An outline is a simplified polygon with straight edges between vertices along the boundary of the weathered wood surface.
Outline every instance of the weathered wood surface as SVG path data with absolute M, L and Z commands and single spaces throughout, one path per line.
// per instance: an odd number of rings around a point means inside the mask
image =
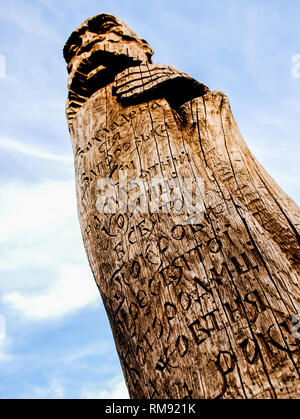
M 83 23 L 71 36 L 64 50 L 70 75 L 67 113 L 75 159 L 78 210 L 86 251 L 111 324 L 117 349 L 131 397 L 136 398 L 281 398 L 300 397 L 299 371 L 300 365 L 299 339 L 292 336 L 292 317 L 300 312 L 299 271 L 299 208 L 278 186 L 251 154 L 241 135 L 231 112 L 228 98 L 222 92 L 214 92 L 172 67 L 151 64 L 151 48 L 119 20 L 107 15 L 101 15 Z M 148 188 L 152 178 L 160 177 L 166 179 L 203 178 L 204 182 L 204 217 L 197 225 L 187 223 L 185 215 L 125 213 L 100 214 L 97 208 L 99 178 L 112 178 L 117 185 L 120 171 L 127 171 L 128 180 L 141 178 Z

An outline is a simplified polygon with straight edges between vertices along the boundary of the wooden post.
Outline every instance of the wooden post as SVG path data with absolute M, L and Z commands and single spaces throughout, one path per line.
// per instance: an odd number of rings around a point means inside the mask
M 300 347 L 292 317 L 300 313 L 299 270 L 299 208 L 276 184 L 248 150 L 232 115 L 228 99 L 222 92 L 214 92 L 173 67 L 153 64 L 151 58 L 153 52 L 147 43 L 135 35 L 128 26 L 113 16 L 100 15 L 84 22 L 71 36 L 64 49 L 69 75 L 67 114 L 75 160 L 78 210 L 86 251 L 109 318 L 128 389 L 132 398 L 291 398 L 300 396 L 299 366 Z M 197 211 L 193 213 L 193 204 L 197 202 Z

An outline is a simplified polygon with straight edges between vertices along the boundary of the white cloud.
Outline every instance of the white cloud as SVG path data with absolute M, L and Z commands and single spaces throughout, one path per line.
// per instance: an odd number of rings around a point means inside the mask
M 38 232 L 41 228 L 49 230 L 54 223 L 61 222 L 74 215 L 75 199 L 75 191 L 73 182 L 62 182 L 51 181 L 37 184 L 12 182 L 7 184 L 2 184 L 0 187 L 1 217 L 0 221 L 1 241 L 8 240 L 30 232 Z
M 124 380 L 122 376 L 118 376 L 108 382 L 103 384 L 106 388 L 103 390 L 83 390 L 80 395 L 71 393 L 73 392 L 68 393 L 66 385 L 63 383 L 62 377 L 56 376 L 48 380 L 47 385 L 43 386 L 31 386 L 26 393 L 22 394 L 22 398 L 29 399 L 62 399 L 66 398 L 79 399 L 129 399 L 129 394 Z
M 82 241 L 76 208 L 76 196 L 74 182 L 62 182 L 50 181 L 36 184 L 24 183 L 16 183 L 2 184 L 0 188 L 0 235 L 0 275 L 11 275 L 13 281 L 2 281 L 2 301 L 21 314 L 27 320 L 42 320 L 60 317 L 91 304 L 100 298 L 87 260 Z
M 73 159 L 71 155 L 60 155 L 54 154 L 50 152 L 42 150 L 32 145 L 22 143 L 11 139 L 0 137 L 0 148 L 7 150 L 11 152 L 15 152 L 19 153 L 40 159 L 52 160 L 53 161 L 65 163 L 72 165 L 73 163 Z
M 102 341 L 93 342 L 87 345 L 83 346 L 79 348 L 72 348 L 72 351 L 66 356 L 62 360 L 62 362 L 67 364 L 76 362 L 77 366 L 79 362 L 92 355 L 97 355 L 98 357 L 103 356 L 107 356 L 107 354 L 111 352 L 112 348 L 111 342 L 107 340 Z
M 63 265 L 58 268 L 58 278 L 46 292 L 40 295 L 24 295 L 18 292 L 9 293 L 3 297 L 3 302 L 9 305 L 27 319 L 37 321 L 61 317 L 69 313 L 82 308 L 97 301 L 100 298 L 90 270 L 88 266 Z
M 63 182 L 50 181 L 36 184 L 14 182 L 0 185 L 0 229 L 1 233 L 0 240 L 1 253 L 0 258 L 0 270 L 30 267 L 34 268 L 45 267 L 51 268 L 66 263 L 86 263 L 86 258 L 83 248 L 76 208 L 76 198 L 74 182 L 65 181 Z
M 20 5 L 18 1 L 11 0 L 7 5 L 7 7 L 0 9 L 0 17 L 6 21 L 11 22 L 19 26 L 19 28 L 23 30 L 26 35 L 32 34 L 36 35 L 40 38 L 53 39 L 58 42 L 62 41 L 57 32 L 53 28 L 51 24 L 43 19 L 42 15 L 40 12 L 39 8 L 33 6 L 29 4 L 22 4 L 22 10 L 20 13 Z
M 0 337 L 0 364 L 6 362 L 10 361 L 12 359 L 12 355 L 10 353 L 9 355 L 8 349 L 11 343 L 11 339 L 6 336 L 4 337 Z
M 82 393 L 81 398 L 86 399 L 129 399 L 129 394 L 123 377 L 116 377 L 107 383 L 106 384 L 106 388 L 99 390 L 84 390 Z
M 50 382 L 49 382 L 47 386 L 33 386 L 30 390 L 30 394 L 22 396 L 25 398 L 32 399 L 38 398 L 36 399 L 61 399 L 65 398 L 65 389 L 60 379 L 58 378 L 52 378 Z

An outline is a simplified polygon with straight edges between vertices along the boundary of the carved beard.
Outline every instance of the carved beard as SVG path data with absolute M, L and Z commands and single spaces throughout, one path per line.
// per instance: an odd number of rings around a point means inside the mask
M 86 100 L 89 97 L 96 91 L 104 87 L 113 82 L 117 74 L 123 71 L 127 68 L 140 65 L 143 62 L 138 55 L 134 57 L 127 55 L 126 45 L 120 45 L 121 48 L 114 48 L 114 51 L 108 51 L 111 46 L 109 43 L 101 44 L 104 49 L 94 50 L 88 58 L 84 58 L 79 65 L 74 73 L 71 77 L 71 81 L 69 89 Z

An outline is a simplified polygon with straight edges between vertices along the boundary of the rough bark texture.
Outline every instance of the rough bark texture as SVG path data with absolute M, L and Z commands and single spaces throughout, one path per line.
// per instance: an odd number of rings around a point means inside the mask
M 231 112 L 228 98 L 222 92 L 214 92 L 172 67 L 151 64 L 152 51 L 147 43 L 139 38 L 123 23 L 112 16 L 100 15 L 85 22 L 72 34 L 64 50 L 70 75 L 67 113 L 75 159 L 78 208 L 84 242 L 92 270 L 104 302 L 131 398 L 287 398 L 300 396 L 299 368 L 300 364 L 299 341 L 292 336 L 292 317 L 300 312 L 299 271 L 299 208 L 276 184 L 252 155 L 243 140 Z M 142 178 L 147 186 L 152 178 L 204 178 L 204 217 L 197 225 L 187 223 L 184 216 L 130 213 L 100 214 L 96 206 L 99 193 L 97 185 L 98 178 L 111 178 L 118 184 L 119 170 L 126 170 L 129 179 Z

